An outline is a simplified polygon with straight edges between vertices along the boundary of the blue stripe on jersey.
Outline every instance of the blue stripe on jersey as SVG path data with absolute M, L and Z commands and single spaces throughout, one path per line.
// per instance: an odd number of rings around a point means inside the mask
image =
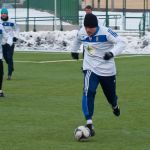
M 99 42 L 106 42 L 107 40 L 107 39 L 106 35 L 99 35 Z
M 0 28 L 0 34 L 2 34 L 2 30 Z
M 109 28 L 108 31 L 112 36 L 117 37 L 118 36 L 116 32 L 115 34 L 114 30 L 113 32 L 112 29 Z
M 80 40 L 83 42 L 107 42 L 107 40 L 106 35 L 97 35 L 99 36 L 87 37 L 86 39 Z
M 2 25 L 5 26 L 9 26 L 13 27 L 14 25 L 14 23 L 8 22 L 3 22 Z

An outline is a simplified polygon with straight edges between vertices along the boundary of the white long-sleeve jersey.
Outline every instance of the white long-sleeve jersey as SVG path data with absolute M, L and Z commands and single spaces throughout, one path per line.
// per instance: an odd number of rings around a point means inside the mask
M 88 36 L 84 27 L 81 28 L 78 33 L 74 41 L 72 48 L 72 52 L 78 52 L 79 49 L 81 44 L 83 44 L 84 50 L 85 50 L 83 64 L 83 70 L 90 70 L 96 74 L 102 76 L 112 76 L 116 74 L 116 68 L 114 58 L 112 58 L 109 60 L 104 60 L 103 58 L 105 53 L 108 52 L 112 52 L 114 56 L 115 56 L 121 53 L 121 52 L 125 47 L 126 43 L 123 41 L 121 37 L 120 37 L 114 32 L 109 28 L 107 28 L 103 26 L 99 26 L 97 29 L 96 33 L 92 36 L 90 37 Z
M 4 37 L 2 43 L 3 45 L 7 43 L 7 44 L 12 45 L 13 43 L 13 37 L 17 37 L 18 39 L 19 35 L 19 28 L 15 22 L 10 19 L 6 20 L 8 21 L 2 21 L 2 19 L 0 24 L 2 24 L 7 35 L 7 36 L 5 39 Z
M 2 42 L 3 38 L 7 38 L 7 35 L 2 25 L 0 23 L 0 58 L 1 60 L 3 56 L 2 55 Z

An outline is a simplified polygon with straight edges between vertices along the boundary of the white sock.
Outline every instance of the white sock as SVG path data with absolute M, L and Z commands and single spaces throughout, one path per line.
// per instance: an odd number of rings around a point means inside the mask
M 90 118 L 88 121 L 87 119 L 87 124 L 93 124 L 93 122 Z
M 115 107 L 112 108 L 115 109 L 119 106 L 117 104 Z
M 2 93 L 2 90 L 0 90 L 0 93 Z

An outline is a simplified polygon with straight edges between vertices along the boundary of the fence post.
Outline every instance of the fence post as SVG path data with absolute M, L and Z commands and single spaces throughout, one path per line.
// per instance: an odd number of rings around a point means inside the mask
M 55 20 L 53 15 L 53 30 L 54 32 L 55 28 L 54 22 Z
M 31 0 L 27 0 L 27 13 L 26 26 L 26 31 L 29 31 L 29 4 L 30 6 L 29 1 Z
M 59 14 L 60 19 L 60 31 L 63 31 L 62 18 L 62 12 L 61 5 L 62 7 L 61 2 L 61 0 L 59 2 L 60 13 L 59 11 L 60 15 Z
M 28 23 L 27 19 L 28 21 L 27 16 L 25 20 L 26 20 L 26 31 L 27 33 L 28 29 L 27 25 L 28 27 L 27 23 L 28 25 L 27 21 Z
M 54 17 L 55 15 L 54 24 L 54 30 L 57 30 L 57 0 L 54 0 L 54 15 L 55 13 Z
M 146 14 L 145 3 L 146 5 L 145 0 L 144 1 L 144 6 L 143 19 L 143 37 L 145 34 L 145 26 L 146 18 Z
M 106 0 L 106 27 L 109 27 L 109 21 L 108 8 L 108 0 Z
M 140 39 L 142 35 L 141 34 L 141 22 L 140 20 L 139 29 L 139 37 Z
M 117 16 L 114 16 L 115 20 L 115 30 L 117 30 L 118 29 L 117 24 Z
M 33 31 L 36 32 L 36 18 L 34 16 L 34 24 Z
M 98 8 L 100 8 L 100 0 L 98 0 Z
M 16 0 L 15 1 L 15 23 L 16 21 Z
M 126 30 L 126 0 L 123 0 L 123 23 L 122 21 L 123 26 L 123 30 Z
M 62 18 L 61 16 L 60 19 L 60 31 L 63 31 Z

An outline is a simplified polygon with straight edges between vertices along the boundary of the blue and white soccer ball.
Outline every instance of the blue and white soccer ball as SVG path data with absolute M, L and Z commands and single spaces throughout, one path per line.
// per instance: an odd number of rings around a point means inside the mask
M 74 132 L 74 136 L 77 141 L 86 141 L 90 136 L 90 132 L 89 128 L 88 128 L 84 126 L 80 126 L 76 128 Z

